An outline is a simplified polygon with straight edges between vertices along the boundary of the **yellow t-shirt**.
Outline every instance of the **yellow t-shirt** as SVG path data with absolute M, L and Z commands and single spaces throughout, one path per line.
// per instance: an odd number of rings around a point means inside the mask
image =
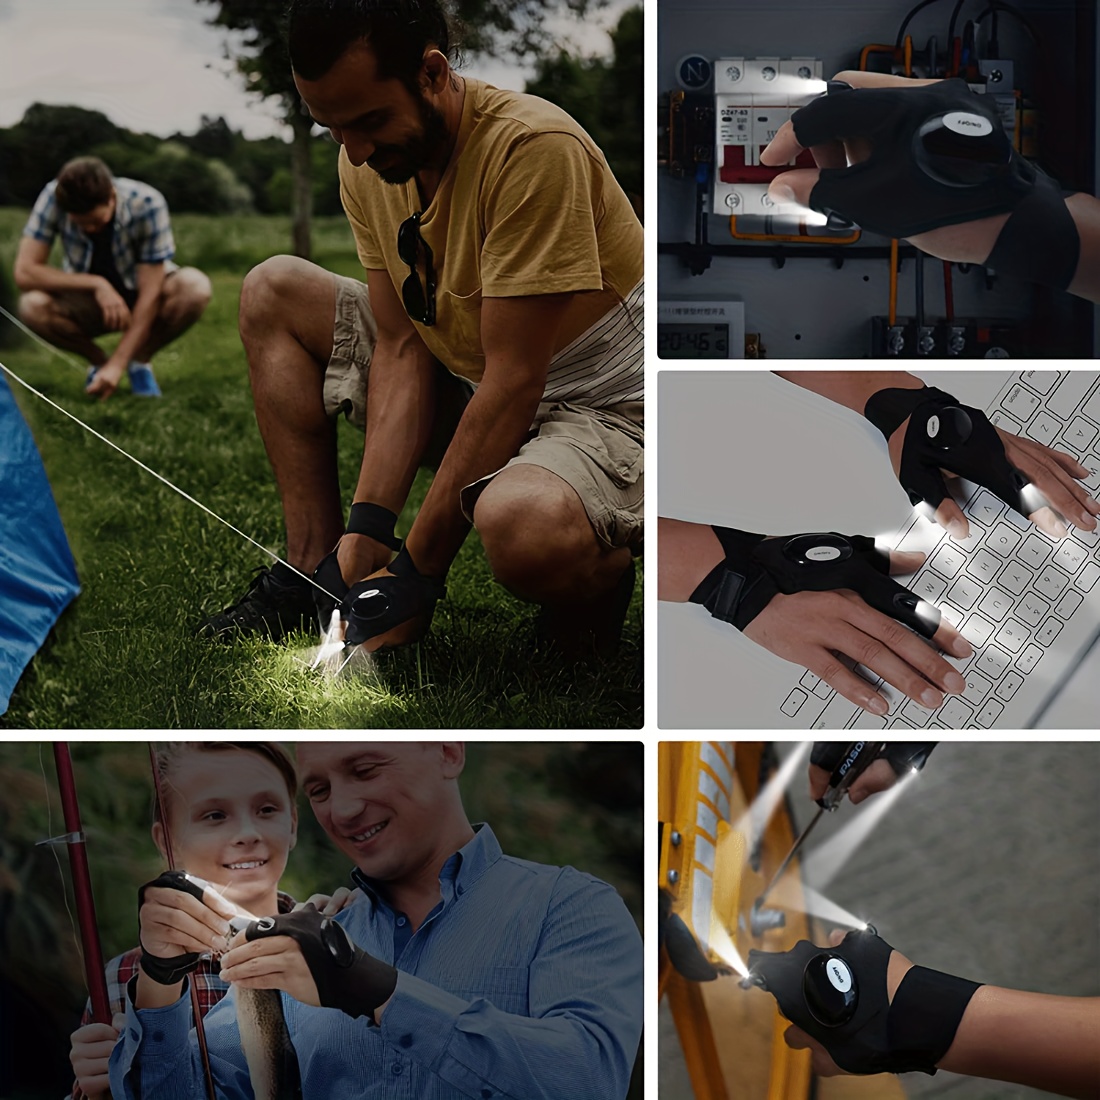
M 577 339 L 596 317 L 618 308 L 641 283 L 643 268 L 642 227 L 597 145 L 569 115 L 538 97 L 506 91 L 466 77 L 463 111 L 453 156 L 420 223 L 422 237 L 432 249 L 437 282 L 435 326 L 415 325 L 428 348 L 451 372 L 479 383 L 485 366 L 480 334 L 481 297 L 510 297 L 577 292 L 560 331 L 557 352 Z M 387 270 L 398 291 L 410 272 L 397 253 L 397 231 L 402 222 L 421 209 L 415 178 L 402 185 L 386 184 L 369 166 L 353 167 L 341 148 L 339 167 L 342 199 L 364 270 Z

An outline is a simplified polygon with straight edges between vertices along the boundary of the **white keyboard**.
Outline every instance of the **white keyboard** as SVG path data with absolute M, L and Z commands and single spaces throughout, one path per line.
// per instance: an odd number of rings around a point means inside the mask
M 934 712 L 909 699 L 860 665 L 855 668 L 891 702 L 887 716 L 872 715 L 844 698 L 807 670 L 779 704 L 783 723 L 806 729 L 899 729 L 1026 728 L 1100 628 L 1100 533 L 1071 528 L 1068 538 L 1054 542 L 986 489 L 960 481 L 971 535 L 963 542 L 950 537 L 936 524 L 915 514 L 895 545 L 900 550 L 921 550 L 929 557 L 913 578 L 898 579 L 939 609 L 974 646 L 974 655 L 967 660 L 945 657 L 967 680 L 964 694 L 948 696 Z M 996 426 L 1074 455 L 1090 470 L 1084 484 L 1095 499 L 1100 491 L 1100 377 L 1093 371 L 1059 372 L 1026 371 L 1005 387 L 986 413 Z

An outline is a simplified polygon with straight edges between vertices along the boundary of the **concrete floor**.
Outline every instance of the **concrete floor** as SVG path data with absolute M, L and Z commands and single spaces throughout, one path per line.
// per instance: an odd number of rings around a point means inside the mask
M 1054 994 L 1100 996 L 1100 743 L 954 742 L 939 744 L 921 777 L 907 790 L 824 892 L 828 897 L 875 924 L 880 935 L 919 964 L 993 984 Z M 959 1077 L 942 1071 L 936 1075 L 908 1074 L 902 1078 L 907 1095 L 915 1100 L 1037 1100 L 1050 1094 L 1032 1089 Z M 661 1100 L 694 1100 L 669 1013 L 661 1006 L 658 1074 Z M 874 802 L 856 809 L 846 804 L 820 822 L 807 846 L 812 851 Z M 814 810 L 801 777 L 791 789 L 797 825 L 803 826 Z M 781 756 L 794 746 L 779 744 Z

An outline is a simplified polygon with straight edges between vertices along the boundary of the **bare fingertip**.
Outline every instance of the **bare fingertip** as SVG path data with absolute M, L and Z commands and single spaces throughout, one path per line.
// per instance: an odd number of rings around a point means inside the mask
M 880 695 L 876 693 L 870 696 L 864 703 L 864 707 L 872 713 L 880 715 L 884 715 L 888 712 L 889 706 L 886 700 Z

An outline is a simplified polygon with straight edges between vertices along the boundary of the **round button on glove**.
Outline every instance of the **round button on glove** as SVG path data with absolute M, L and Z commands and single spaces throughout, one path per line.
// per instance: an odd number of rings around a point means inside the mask
M 345 642 L 352 645 L 363 643 L 421 615 L 431 615 L 437 601 L 445 596 L 446 589 L 442 580 L 420 574 L 405 548 L 386 568 L 394 575 L 369 578 L 350 587 L 341 605 L 341 615 L 347 622 Z
M 396 987 L 398 972 L 394 967 L 375 958 L 356 946 L 341 926 L 321 913 L 310 903 L 301 909 L 275 917 L 265 917 L 251 923 L 244 933 L 248 941 L 277 936 L 288 936 L 298 944 L 316 986 L 321 1006 L 339 1009 L 354 1018 L 371 1014 L 392 995 Z
M 743 630 L 778 593 L 848 589 L 857 593 L 870 607 L 905 624 L 923 637 L 932 639 L 941 623 L 941 612 L 889 577 L 889 555 L 875 548 L 874 540 L 866 536 L 847 536 L 834 532 L 770 537 L 712 526 L 727 555 L 701 582 L 688 599 L 708 608 L 712 616 Z

